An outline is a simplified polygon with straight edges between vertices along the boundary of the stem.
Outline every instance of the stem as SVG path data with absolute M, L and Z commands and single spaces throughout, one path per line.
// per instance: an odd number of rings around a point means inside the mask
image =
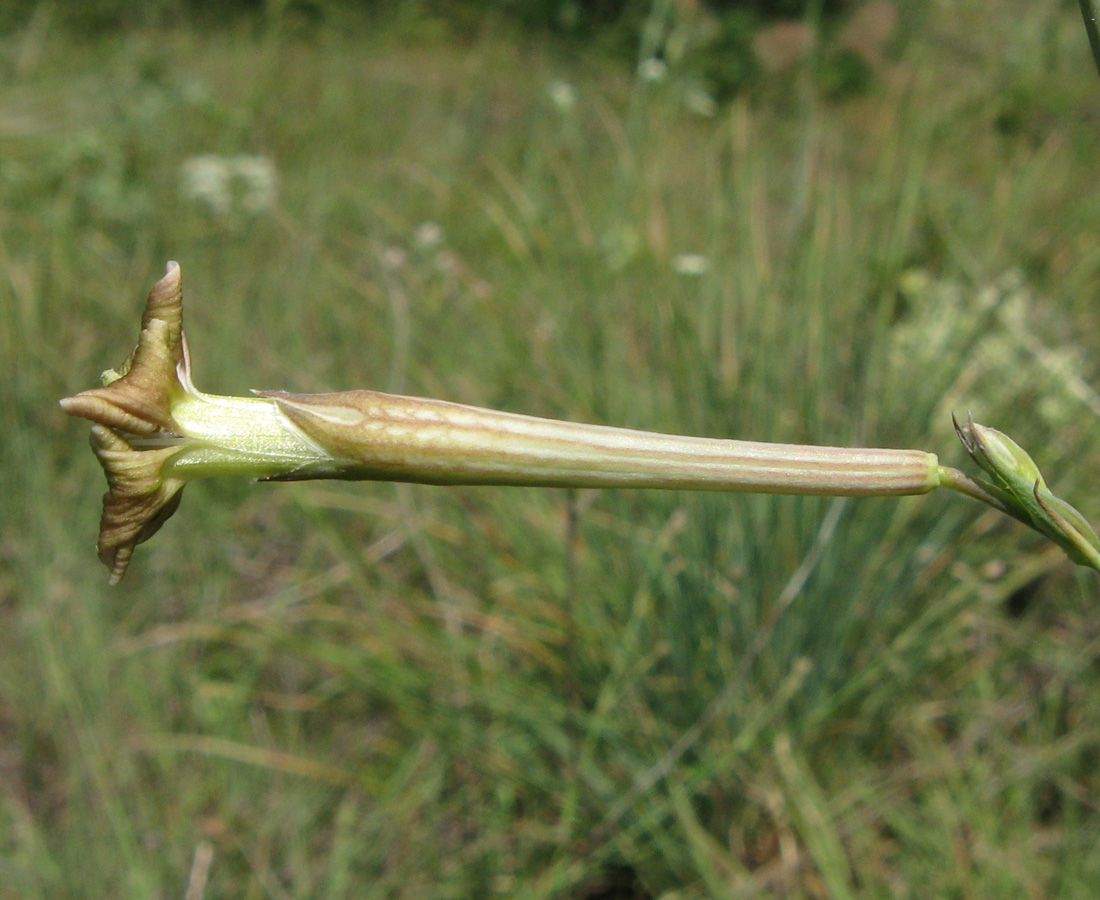
M 939 485 L 950 488 L 962 494 L 989 505 L 1001 512 L 1012 515 L 1012 511 L 998 498 L 962 472 L 954 468 L 943 466 L 939 467 Z

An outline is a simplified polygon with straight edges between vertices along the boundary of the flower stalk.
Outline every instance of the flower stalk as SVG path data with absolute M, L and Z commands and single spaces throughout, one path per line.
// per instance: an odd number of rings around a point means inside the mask
M 103 385 L 60 401 L 66 413 L 92 420 L 92 445 L 108 480 L 99 539 L 99 554 L 115 584 L 122 580 L 136 546 L 151 537 L 178 507 L 183 487 L 192 479 L 217 475 L 245 475 L 262 480 L 285 481 L 325 478 L 382 480 L 440 484 L 658 488 L 846 496 L 917 495 L 945 485 L 991 505 L 1052 537 L 1076 561 L 1100 570 L 1100 541 L 1078 511 L 1050 493 L 1030 458 L 1005 436 L 972 422 L 958 428 L 965 447 L 993 480 L 986 483 L 940 465 L 935 454 L 919 450 L 822 447 L 680 436 L 537 418 L 442 401 L 361 390 L 319 394 L 260 391 L 249 397 L 228 397 L 201 393 L 192 384 L 190 358 L 182 326 L 182 285 L 180 267 L 173 261 L 149 295 L 137 346 L 123 367 L 103 373 Z

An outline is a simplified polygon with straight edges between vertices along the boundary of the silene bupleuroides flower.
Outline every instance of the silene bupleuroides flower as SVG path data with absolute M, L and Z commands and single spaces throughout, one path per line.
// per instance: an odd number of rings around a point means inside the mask
M 917 495 L 945 486 L 982 501 L 1032 526 L 1059 544 L 1075 561 L 1100 570 L 1100 540 L 1079 511 L 1050 492 L 1031 459 L 1009 438 L 970 420 L 957 428 L 965 448 L 990 477 L 986 482 L 940 464 L 935 454 L 919 450 L 824 447 L 681 436 L 538 418 L 431 399 L 360 390 L 316 394 L 258 391 L 248 398 L 205 394 L 194 387 L 182 318 L 182 282 L 179 264 L 171 262 L 149 295 L 136 348 L 121 369 L 104 372 L 103 385 L 61 400 L 65 412 L 92 421 L 92 447 L 107 476 L 98 548 L 113 584 L 122 580 L 136 546 L 151 537 L 175 511 L 188 480 L 215 475 L 242 475 L 273 481 L 337 478 L 448 484 L 658 488 L 846 496 Z

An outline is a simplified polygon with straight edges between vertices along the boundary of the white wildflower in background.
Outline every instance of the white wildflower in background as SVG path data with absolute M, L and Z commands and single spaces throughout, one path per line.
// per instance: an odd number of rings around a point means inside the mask
M 967 379 L 969 400 L 992 402 L 999 396 L 1040 392 L 1036 410 L 1043 421 L 1051 427 L 1062 427 L 1078 413 L 1080 403 L 1100 416 L 1100 395 L 1084 378 L 1085 363 L 1081 348 L 1070 344 L 1050 345 L 1042 339 L 1036 325 L 1040 319 L 1057 324 L 1056 311 L 1036 298 L 1018 271 L 1010 271 L 976 291 L 970 291 L 961 282 L 948 278 L 939 279 L 919 268 L 903 273 L 898 287 L 906 302 L 906 315 L 891 329 L 890 366 L 902 378 L 935 366 L 937 361 L 957 355 L 963 345 L 970 362 Z M 969 338 L 975 321 L 988 316 L 989 325 L 975 341 Z M 1047 374 L 1040 384 L 1039 373 Z
M 903 273 L 899 279 L 898 288 L 906 303 L 906 312 L 891 330 L 890 361 L 892 368 L 899 372 L 924 371 L 939 359 L 955 356 L 955 347 L 967 318 L 976 315 L 978 311 L 967 309 L 967 297 L 960 284 L 948 279 L 937 279 L 924 269 L 914 268 Z
M 700 254 L 683 253 L 673 257 L 671 263 L 673 270 L 677 273 L 683 275 L 697 277 L 707 274 L 710 269 L 709 259 Z
M 443 240 L 443 232 L 441 226 L 437 223 L 433 221 L 424 221 L 415 230 L 413 239 L 415 244 L 422 250 L 430 250 L 439 246 Z
M 242 155 L 230 159 L 231 175 L 230 184 L 239 206 L 244 213 L 251 215 L 263 212 L 273 207 L 276 197 L 276 172 L 273 162 L 266 157 Z
M 638 75 L 641 80 L 653 83 L 663 81 L 667 74 L 667 64 L 662 60 L 654 57 L 650 57 L 642 61 L 638 67 Z
M 576 94 L 572 85 L 564 80 L 555 80 L 550 83 L 548 90 L 549 96 L 552 103 L 560 112 L 568 112 L 572 110 L 576 103 Z
M 228 176 L 223 158 L 215 155 L 204 155 L 188 159 L 182 166 L 182 192 L 189 199 L 201 206 L 205 206 L 216 215 L 227 215 L 230 207 L 230 195 L 228 187 Z
M 218 218 L 250 217 L 261 213 L 273 207 L 276 199 L 277 181 L 274 163 L 266 157 L 249 155 L 229 157 L 206 153 L 186 160 L 181 169 L 182 179 L 181 190 L 186 197 Z
M 408 257 L 406 251 L 400 247 L 395 245 L 389 245 L 382 250 L 380 258 L 383 266 L 387 271 L 397 271 L 405 266 Z

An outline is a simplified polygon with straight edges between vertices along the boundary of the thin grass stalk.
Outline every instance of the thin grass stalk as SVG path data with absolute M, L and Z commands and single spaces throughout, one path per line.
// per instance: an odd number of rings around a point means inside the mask
M 1100 72 L 1100 0 L 1078 0 L 1083 15 L 1086 31 L 1088 36 L 1093 59 L 1099 74 Z

